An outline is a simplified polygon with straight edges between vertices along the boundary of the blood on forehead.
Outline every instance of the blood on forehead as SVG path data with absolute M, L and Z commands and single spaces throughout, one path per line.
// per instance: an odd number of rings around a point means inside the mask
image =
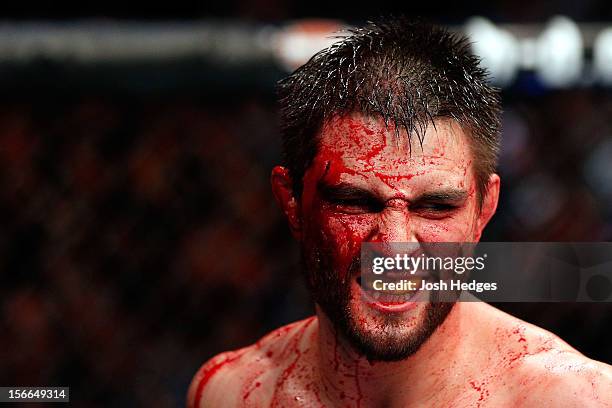
M 307 183 L 324 179 L 325 183 L 331 185 L 343 182 L 372 187 L 381 183 L 392 189 L 418 188 L 421 184 L 441 184 L 436 187 L 457 187 L 468 188 L 473 184 L 472 157 L 468 141 L 462 129 L 455 121 L 448 119 L 439 119 L 426 129 L 422 144 L 416 136 L 409 137 L 403 128 L 396 132 L 393 124 L 385 125 L 382 119 L 367 117 L 357 114 L 333 117 L 326 122 L 318 136 L 318 151 L 314 161 L 304 177 L 304 191 L 308 189 Z

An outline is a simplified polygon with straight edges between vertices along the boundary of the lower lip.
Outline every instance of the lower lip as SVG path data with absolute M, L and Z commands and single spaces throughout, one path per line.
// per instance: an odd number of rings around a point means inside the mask
M 405 312 L 415 308 L 418 304 L 423 302 L 416 301 L 396 302 L 390 302 L 378 301 L 369 296 L 367 293 L 362 290 L 360 285 L 356 283 L 359 289 L 362 298 L 368 306 L 372 308 L 383 312 L 392 313 L 396 313 Z M 418 296 L 420 292 L 417 291 L 411 298 L 412 299 Z
M 414 302 L 392 303 L 372 301 L 366 301 L 367 305 L 373 308 L 383 312 L 394 313 L 405 312 L 410 310 L 416 307 L 419 302 Z

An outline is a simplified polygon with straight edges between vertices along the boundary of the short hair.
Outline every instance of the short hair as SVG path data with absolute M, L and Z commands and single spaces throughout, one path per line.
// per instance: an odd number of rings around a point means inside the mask
M 478 197 L 480 205 L 490 176 L 496 169 L 500 140 L 500 104 L 499 91 L 488 83 L 488 72 L 479 65 L 479 59 L 472 54 L 470 44 L 465 37 L 428 23 L 410 20 L 404 17 L 396 17 L 368 23 L 363 28 L 353 28 L 338 36 L 339 41 L 314 55 L 310 60 L 278 83 L 277 89 L 280 106 L 280 122 L 284 162 L 293 180 L 294 194 L 299 197 L 302 191 L 302 178 L 316 156 L 318 144 L 316 137 L 326 120 L 334 116 L 357 112 L 365 115 L 382 117 L 386 126 L 393 121 L 396 133 L 399 138 L 399 129 L 404 128 L 409 138 L 416 136 L 421 144 L 428 125 L 438 118 L 451 118 L 458 122 L 470 139 L 474 163 Z

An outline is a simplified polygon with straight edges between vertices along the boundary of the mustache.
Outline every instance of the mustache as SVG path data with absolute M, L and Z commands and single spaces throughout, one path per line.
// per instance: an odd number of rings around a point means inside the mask
M 403 278 L 416 277 L 424 279 L 440 279 L 446 276 L 445 273 L 446 271 L 437 267 L 435 263 L 431 266 L 427 267 L 423 263 L 419 263 L 422 259 L 417 259 L 417 265 L 411 264 L 416 269 L 404 270 L 391 270 L 385 272 L 386 276 L 397 278 Z M 370 277 L 375 276 L 372 271 L 373 259 L 378 258 L 394 258 L 396 255 L 401 256 L 401 254 L 391 253 L 393 254 L 386 253 L 372 249 L 367 255 L 366 261 L 369 262 L 365 270 L 361 270 L 361 258 L 361 254 L 353 260 L 357 262 L 356 268 L 361 271 L 362 275 L 366 275 Z M 434 252 L 423 252 L 418 255 L 410 255 L 413 258 L 419 258 L 419 255 L 427 257 L 434 257 L 439 256 Z M 353 267 L 352 262 L 350 267 Z
M 359 251 L 353 256 L 345 270 L 339 270 L 334 267 L 334 257 L 330 248 L 323 246 L 312 246 L 309 251 L 303 247 L 301 253 L 302 269 L 312 286 L 317 286 L 321 288 L 326 287 L 346 288 L 350 287 L 352 280 L 357 279 L 359 284 L 361 284 L 362 277 L 373 277 L 371 270 L 362 270 L 362 262 L 368 262 L 368 259 L 362 259 L 362 252 Z M 417 275 L 424 279 L 440 279 L 446 276 L 443 270 L 435 268 L 419 270 Z M 403 278 L 401 276 L 410 277 L 415 275 L 402 271 L 396 271 L 388 275 L 391 278 L 396 279 Z M 389 255 L 375 250 L 370 254 L 366 254 L 366 258 L 380 256 L 384 257 Z

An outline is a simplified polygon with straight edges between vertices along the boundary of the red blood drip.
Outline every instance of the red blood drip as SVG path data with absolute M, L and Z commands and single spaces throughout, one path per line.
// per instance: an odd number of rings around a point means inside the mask
M 272 400 L 272 406 L 277 406 L 276 400 L 278 391 L 282 386 L 285 381 L 290 377 L 296 367 L 298 362 L 302 356 L 302 352 L 299 347 L 304 335 L 305 331 L 310 324 L 314 321 L 315 317 L 313 316 L 304 323 L 297 334 L 291 340 L 291 344 L 287 347 L 286 351 L 290 351 L 291 353 L 296 355 L 295 360 L 290 364 L 285 369 L 277 381 Z
M 420 176 L 426 173 L 425 171 L 420 171 L 422 172 L 417 172 L 413 174 L 397 175 L 388 175 L 378 172 L 374 172 L 377 178 L 390 187 L 394 188 L 393 184 L 390 182 L 394 181 L 409 180 L 416 176 Z
M 484 383 L 478 384 L 474 380 L 470 380 L 469 383 L 473 389 L 479 393 L 479 397 L 477 406 L 479 407 L 481 402 L 485 400 L 485 398 L 489 396 L 489 391 L 485 388 L 484 387 Z
M 236 360 L 241 357 L 244 352 L 237 353 L 230 357 L 230 356 L 227 357 L 222 361 L 205 370 L 203 373 L 198 385 L 195 397 L 195 402 L 194 406 L 199 406 L 203 391 L 206 385 L 215 374 L 224 366 Z
M 246 401 L 249 397 L 252 392 L 253 391 L 257 388 L 261 386 L 261 382 L 257 381 L 258 382 L 253 383 L 246 391 L 243 395 L 243 401 Z M 257 376 L 261 375 L 262 372 L 259 372 Z
M 349 134 L 352 140 L 359 146 L 361 145 L 361 139 L 359 135 L 364 133 L 371 137 L 375 132 L 365 125 L 361 121 L 350 119 L 349 118 L 346 122 L 351 132 Z

